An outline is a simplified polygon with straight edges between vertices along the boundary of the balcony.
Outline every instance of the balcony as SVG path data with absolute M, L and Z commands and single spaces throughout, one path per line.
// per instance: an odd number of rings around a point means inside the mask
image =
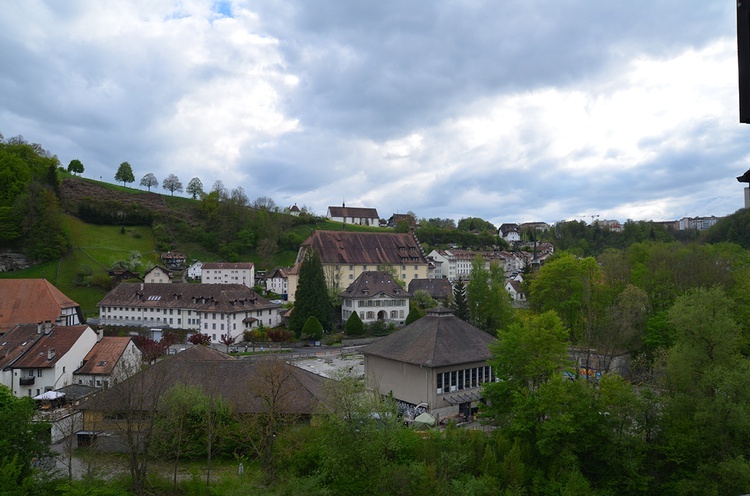
M 26 376 L 28 377 L 21 377 L 18 383 L 22 386 L 34 385 L 35 381 L 35 377 L 30 377 Z

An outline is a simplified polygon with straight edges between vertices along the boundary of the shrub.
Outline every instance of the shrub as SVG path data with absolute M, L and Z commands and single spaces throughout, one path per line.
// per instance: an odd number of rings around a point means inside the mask
M 263 329 L 256 328 L 256 329 L 245 330 L 243 333 L 243 337 L 244 341 L 251 342 L 261 342 L 269 340 L 266 333 Z
M 336 334 L 331 334 L 326 336 L 324 342 L 325 346 L 330 346 L 341 342 L 343 338 L 343 334 L 341 333 L 334 333 Z
M 188 342 L 195 345 L 201 345 L 208 346 L 211 342 L 211 337 L 207 334 L 197 333 L 192 335 L 188 338 Z
M 307 320 L 305 324 L 302 329 L 301 334 L 302 339 L 317 341 L 321 339 L 323 332 L 323 328 L 319 320 L 314 316 L 310 316 Z
M 288 342 L 294 340 L 294 332 L 284 329 L 278 329 L 269 329 L 266 333 L 269 340 L 273 342 Z
M 365 328 L 364 324 L 359 316 L 357 312 L 352 312 L 345 324 L 345 334 L 352 336 L 360 336 L 364 334 Z
M 369 335 L 376 336 L 383 336 L 389 333 L 388 327 L 384 321 L 377 320 L 367 325 L 367 330 Z

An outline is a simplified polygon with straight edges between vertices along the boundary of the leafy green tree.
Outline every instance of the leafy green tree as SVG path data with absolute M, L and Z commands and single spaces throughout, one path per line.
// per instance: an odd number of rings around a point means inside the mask
M 175 191 L 182 192 L 183 190 L 182 184 L 177 176 L 171 173 L 167 178 L 165 178 L 162 184 L 163 189 L 170 191 L 172 197 Z
M 594 335 L 603 321 L 604 310 L 609 304 L 607 288 L 603 283 L 600 266 L 594 258 L 580 259 L 569 253 L 562 253 L 544 265 L 531 280 L 528 297 L 532 308 L 539 312 L 554 310 L 562 320 L 564 325 L 570 330 L 573 344 L 592 347 L 595 343 Z
M 192 199 L 196 199 L 204 194 L 202 181 L 197 177 L 193 177 L 189 182 L 186 189 L 186 192 L 191 195 Z
M 485 268 L 485 262 L 481 257 L 477 257 L 472 262 L 470 277 L 466 290 L 469 309 L 470 322 L 475 326 L 491 334 L 495 334 L 497 330 L 509 324 L 514 318 L 514 313 L 511 304 L 510 296 L 505 288 L 505 282 L 503 270 L 496 262 L 491 263 L 489 269 Z
M 670 476 L 665 486 L 670 494 L 740 494 L 750 487 L 750 463 L 746 458 L 750 445 L 750 392 L 746 386 L 750 371 L 750 364 L 741 352 L 744 339 L 741 329 L 732 314 L 733 302 L 720 287 L 711 289 L 697 288 L 677 298 L 669 313 L 669 318 L 677 333 L 674 345 L 669 352 L 666 360 L 665 393 L 663 397 L 663 417 L 660 450 L 665 456 L 659 471 Z
M 364 334 L 365 329 L 364 324 L 356 311 L 353 311 L 348 318 L 345 324 L 345 334 L 352 336 L 360 336 Z
M 331 329 L 333 309 L 329 300 L 325 278 L 321 261 L 317 253 L 311 251 L 306 254 L 301 264 L 297 288 L 295 296 L 295 302 L 290 319 L 290 327 L 299 338 L 303 327 L 309 318 L 314 315 L 324 329 Z
M 35 407 L 33 401 L 28 397 L 16 398 L 6 386 L 0 385 L 0 433 L 0 481 L 13 483 L 13 486 L 4 485 L 0 490 L 1 492 L 14 486 L 18 487 L 29 486 L 32 482 L 32 460 L 43 458 L 49 454 L 47 438 L 45 431 L 49 429 L 49 425 L 44 423 L 37 423 L 32 421 Z
M 114 177 L 116 181 L 123 181 L 123 187 L 127 183 L 131 183 L 135 181 L 135 177 L 131 166 L 128 162 L 124 162 L 120 164 L 120 165 Z
M 151 187 L 155 187 L 159 184 L 157 179 L 153 173 L 148 173 L 141 179 L 140 184 L 142 186 L 147 187 L 149 192 L 150 192 Z
M 84 166 L 81 161 L 77 159 L 74 159 L 69 162 L 67 169 L 69 173 L 70 172 L 74 174 L 82 174 L 84 171 Z
M 414 306 L 416 306 L 420 309 L 424 310 L 438 306 L 438 302 L 430 296 L 428 292 L 424 290 L 417 290 L 412 296 L 410 303 Z
M 307 320 L 305 324 L 302 329 L 301 334 L 302 339 L 313 341 L 318 341 L 322 338 L 323 332 L 323 328 L 321 324 L 315 316 L 310 316 Z
M 466 291 L 466 287 L 462 279 L 460 279 L 454 284 L 453 291 L 453 301 L 451 307 L 455 316 L 460 319 L 468 322 L 470 318 Z

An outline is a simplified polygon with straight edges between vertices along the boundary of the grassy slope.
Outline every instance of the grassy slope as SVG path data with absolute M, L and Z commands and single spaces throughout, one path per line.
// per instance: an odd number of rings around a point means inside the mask
M 65 294 L 80 304 L 85 315 L 97 314 L 96 304 L 106 295 L 105 291 L 95 287 L 78 286 L 74 282 L 78 273 L 104 273 L 117 260 L 128 259 L 131 251 L 141 252 L 141 274 L 149 264 L 159 264 L 159 253 L 155 251 L 155 240 L 152 229 L 146 226 L 128 227 L 123 235 L 120 226 L 105 226 L 86 223 L 71 215 L 64 215 L 64 221 L 70 233 L 73 247 L 63 258 L 58 261 L 37 265 L 23 271 L 0 273 L 1 278 L 46 278 Z M 303 224 L 289 229 L 304 238 L 314 229 L 325 230 L 344 230 L 361 232 L 388 231 L 377 227 L 358 226 L 328 221 L 323 221 L 314 226 Z M 296 249 L 276 252 L 268 262 L 269 267 L 264 267 L 261 257 L 252 252 L 242 257 L 243 261 L 253 261 L 259 269 L 280 266 L 292 266 L 297 255 Z M 194 243 L 187 243 L 174 248 L 185 253 L 188 260 L 219 261 L 220 256 Z M 164 195 L 165 202 L 174 210 L 193 208 L 196 200 Z M 94 181 L 107 188 L 137 196 L 146 192 L 128 187 Z
M 116 226 L 106 226 L 87 224 L 72 216 L 66 215 L 64 219 L 71 236 L 74 248 L 58 261 L 50 262 L 21 271 L 0 274 L 0 277 L 15 278 L 44 278 L 48 280 L 65 294 L 80 304 L 86 315 L 97 313 L 96 305 L 106 293 L 99 288 L 78 286 L 74 285 L 74 279 L 79 272 L 101 273 L 106 271 L 113 262 L 123 259 L 128 259 L 131 251 L 135 250 L 141 252 L 141 272 L 149 262 L 158 263 L 158 255 L 154 250 L 155 243 L 151 228 L 139 226 L 127 228 L 125 234 L 121 233 L 121 228 Z

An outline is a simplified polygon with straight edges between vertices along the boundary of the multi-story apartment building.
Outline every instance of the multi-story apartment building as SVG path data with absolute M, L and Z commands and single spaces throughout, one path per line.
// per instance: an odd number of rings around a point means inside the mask
M 279 305 L 265 299 L 243 284 L 192 284 L 188 283 L 154 284 L 122 283 L 111 291 L 98 304 L 101 324 L 135 326 L 167 329 L 176 328 L 208 334 L 214 343 L 218 343 L 226 336 L 236 339 L 245 331 L 259 326 L 274 327 L 280 325 Z
M 254 287 L 255 283 L 255 271 L 253 262 L 236 263 L 222 262 L 204 262 L 201 268 L 201 282 L 204 284 L 242 284 L 250 288 Z

